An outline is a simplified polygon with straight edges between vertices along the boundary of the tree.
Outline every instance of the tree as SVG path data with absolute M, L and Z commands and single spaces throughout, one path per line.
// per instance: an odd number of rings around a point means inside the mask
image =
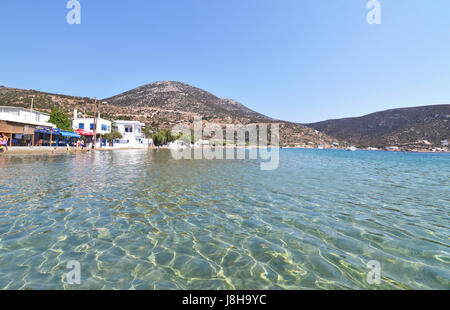
M 159 132 L 157 132 L 152 134 L 152 139 L 155 146 L 160 146 L 166 144 L 166 137 L 162 134 Z
M 155 146 L 161 146 L 179 139 L 182 135 L 183 134 L 180 134 L 176 136 L 172 135 L 170 131 L 166 129 L 161 129 L 161 130 L 152 134 L 152 139 Z
M 142 128 L 143 135 L 144 133 L 145 138 L 151 138 L 153 133 L 153 132 L 150 127 L 146 127 L 148 126 Z
M 73 131 L 70 118 L 68 116 L 62 109 L 56 107 L 52 107 L 49 122 L 54 124 L 60 129 L 68 131 Z
M 107 140 L 119 140 L 123 138 L 122 134 L 120 132 L 113 130 L 109 133 L 104 134 L 103 138 Z

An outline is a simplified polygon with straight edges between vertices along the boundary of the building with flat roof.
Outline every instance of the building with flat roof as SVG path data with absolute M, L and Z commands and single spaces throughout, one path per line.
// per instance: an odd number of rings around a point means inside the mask
M 47 128 L 51 133 L 53 129 L 56 129 L 56 125 L 49 123 L 50 115 L 46 113 L 35 111 L 31 109 L 27 109 L 20 107 L 4 106 L 0 106 L 0 133 L 5 134 L 9 139 L 9 146 L 21 145 L 22 146 L 34 146 L 35 142 L 35 131 L 39 128 Z
M 76 131 L 80 133 L 79 129 L 83 131 L 80 132 L 85 132 L 90 136 L 96 135 L 95 140 L 95 146 L 98 147 L 107 145 L 102 138 L 104 134 L 111 132 L 111 128 L 112 124 L 111 121 L 101 118 L 99 113 L 97 118 L 79 118 L 77 110 L 74 110 L 73 120 L 72 123 L 72 128 Z
M 123 120 L 115 120 L 113 123 L 113 129 L 118 132 L 122 134 L 122 139 L 116 140 L 113 142 L 114 147 L 121 148 L 128 148 L 126 147 L 135 148 L 144 148 L 148 147 L 148 141 L 145 137 L 143 133 L 143 127 L 145 127 L 145 124 L 137 121 Z

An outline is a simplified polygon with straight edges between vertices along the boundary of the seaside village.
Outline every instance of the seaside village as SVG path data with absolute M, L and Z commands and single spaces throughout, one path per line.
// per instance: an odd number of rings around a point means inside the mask
M 99 113 L 97 118 L 85 118 L 76 110 L 73 111 L 72 124 L 72 131 L 59 129 L 55 124 L 50 123 L 50 114 L 39 112 L 32 109 L 28 109 L 20 107 L 6 106 L 0 106 L 0 147 L 4 151 L 8 151 L 9 148 L 14 149 L 30 150 L 47 149 L 52 146 L 54 151 L 58 148 L 68 149 L 75 148 L 83 148 L 87 149 L 96 148 L 147 148 L 153 145 L 152 138 L 146 138 L 143 130 L 146 125 L 138 121 L 128 120 L 116 120 L 112 122 L 102 118 Z M 121 133 L 114 136 L 116 137 L 111 137 L 112 132 Z
M 23 151 L 50 150 L 54 151 L 58 150 L 85 149 L 125 149 L 129 148 L 138 149 L 143 149 L 156 146 L 151 138 L 151 130 L 144 130 L 145 124 L 138 121 L 128 120 L 116 120 L 112 121 L 101 118 L 100 112 L 94 119 L 85 117 L 75 109 L 70 119 L 72 130 L 62 130 L 50 121 L 51 115 L 23 107 L 5 106 L 0 106 L 0 152 L 11 151 Z M 433 147 L 430 142 L 423 140 L 400 146 L 392 146 L 381 149 L 370 147 L 366 150 L 382 150 L 398 152 L 449 152 L 448 139 L 441 141 L 441 147 Z M 206 140 L 200 140 L 190 145 L 175 139 L 171 141 L 169 139 L 164 146 L 170 148 L 181 148 L 201 146 L 210 143 Z M 337 142 L 333 146 L 327 147 L 320 145 L 318 149 L 329 148 L 340 148 Z M 349 146 L 347 151 L 356 151 L 357 147 Z M 309 146 L 302 145 L 298 147 L 304 148 Z M 155 141 L 159 146 L 161 141 Z M 315 147 L 311 145 L 309 149 Z

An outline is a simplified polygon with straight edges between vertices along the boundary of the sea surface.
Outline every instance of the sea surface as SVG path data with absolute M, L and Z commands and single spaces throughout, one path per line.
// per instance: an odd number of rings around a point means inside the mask
M 385 152 L 283 149 L 280 153 L 280 167 L 273 171 L 261 171 L 258 160 L 173 160 L 169 151 L 126 150 L 48 155 L 0 155 L 0 289 L 450 289 L 450 154 L 409 154 Z M 66 267 L 71 260 L 80 262 L 81 284 L 69 284 L 66 274 L 74 269 Z M 369 261 L 377 261 L 380 266 L 380 282 L 376 285 L 377 273 Z

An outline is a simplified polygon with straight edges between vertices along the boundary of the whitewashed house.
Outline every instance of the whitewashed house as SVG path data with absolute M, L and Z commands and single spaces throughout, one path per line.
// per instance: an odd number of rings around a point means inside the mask
M 137 121 L 123 120 L 115 120 L 113 126 L 113 130 L 114 130 L 122 134 L 122 139 L 118 140 L 114 140 L 113 146 L 117 148 L 147 148 L 149 143 L 152 143 L 150 139 L 146 139 L 143 132 L 143 128 L 145 124 Z
M 79 118 L 78 115 L 77 110 L 74 110 L 74 112 L 72 124 L 72 128 L 81 135 L 86 135 L 77 130 L 85 131 L 84 132 L 92 134 L 97 134 L 96 139 L 96 147 L 102 146 L 106 146 L 106 142 L 102 138 L 103 135 L 111 132 L 112 126 L 111 121 L 101 118 L 99 113 L 97 118 Z M 97 125 L 97 130 L 95 130 L 95 125 Z

